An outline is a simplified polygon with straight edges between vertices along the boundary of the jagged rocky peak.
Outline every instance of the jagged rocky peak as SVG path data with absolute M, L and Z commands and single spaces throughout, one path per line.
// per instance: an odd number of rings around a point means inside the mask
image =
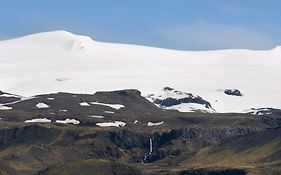
M 243 95 L 240 90 L 236 89 L 225 89 L 224 92 L 225 94 L 235 96 L 243 96 Z
M 177 110 L 181 112 L 194 112 L 198 111 L 203 112 L 216 112 L 212 107 L 210 103 L 201 97 L 197 95 L 193 95 L 192 93 L 189 93 L 177 90 L 171 87 L 165 87 L 157 94 L 151 94 L 147 96 L 147 99 L 159 107 L 165 109 Z

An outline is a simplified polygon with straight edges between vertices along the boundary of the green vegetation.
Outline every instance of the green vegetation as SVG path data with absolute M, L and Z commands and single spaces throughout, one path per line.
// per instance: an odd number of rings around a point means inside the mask
M 92 175 L 139 175 L 140 173 L 138 170 L 130 166 L 123 163 L 106 161 L 107 160 L 81 160 L 83 161 L 79 161 L 68 163 L 62 166 L 50 168 L 39 173 L 39 175 L 71 175 L 75 174 Z
M 242 114 L 226 114 L 182 113 L 175 111 L 165 111 L 156 107 L 141 96 L 138 91 L 132 90 L 127 91 L 101 92 L 94 95 L 80 94 L 71 94 L 63 93 L 43 95 L 36 98 L 24 101 L 14 105 L 12 110 L 0 111 L 0 161 L 0 175 L 66 175 L 70 174 L 89 175 L 136 175 L 140 174 L 147 175 L 155 174 L 159 175 L 200 174 L 210 175 L 218 170 L 226 175 L 232 170 L 239 172 L 249 172 L 249 175 L 279 175 L 281 171 L 281 116 L 277 114 L 262 116 L 257 116 Z M 78 105 L 84 101 L 90 102 L 95 101 L 125 105 L 125 107 L 118 110 L 109 107 L 96 105 L 85 107 Z M 102 128 L 96 126 L 97 122 L 116 121 L 125 121 L 127 125 L 123 128 L 110 127 Z M 24 123 L 25 119 L 45 117 L 52 119 L 52 123 Z M 80 125 L 60 124 L 54 122 L 56 119 L 74 118 L 80 121 Z M 37 109 L 33 107 L 39 102 L 47 102 L 51 107 L 47 109 Z M 150 127 L 146 126 L 149 121 L 154 122 L 165 121 L 162 125 Z M 91 118 L 90 115 L 101 115 L 105 118 Z M 49 97 L 56 100 L 47 101 Z M 105 111 L 113 111 L 114 113 L 105 113 Z M 67 108 L 67 112 L 59 111 Z M 151 145 L 153 151 L 149 152 Z M 133 123 L 136 119 L 139 123 Z

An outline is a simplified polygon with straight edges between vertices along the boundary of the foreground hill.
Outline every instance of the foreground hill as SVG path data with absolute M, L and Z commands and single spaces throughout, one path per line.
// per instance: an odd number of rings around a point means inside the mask
M 280 168 L 281 162 L 281 129 L 281 114 L 279 110 L 259 115 L 231 113 L 225 114 L 195 112 L 189 113 L 159 108 L 142 96 L 139 90 L 122 90 L 118 91 L 97 92 L 93 94 L 82 94 L 58 93 L 39 95 L 28 98 L 1 91 L 0 102 L 4 104 L 0 110 L 0 174 L 31 175 L 39 174 L 44 175 L 69 175 L 73 174 L 90 175 L 149 175 L 153 174 L 162 175 L 192 175 L 196 174 L 209 175 L 260 175 L 264 174 L 275 175 L 281 172 Z
M 139 89 L 144 97 L 154 94 L 159 95 L 164 87 L 170 86 L 180 91 L 202 97 L 206 101 L 213 107 L 206 109 L 218 112 L 240 112 L 254 108 L 281 108 L 281 81 L 279 81 L 281 74 L 281 48 L 277 47 L 271 50 L 260 51 L 246 50 L 229 50 L 207 51 L 178 51 L 163 49 L 140 46 L 97 42 L 88 37 L 77 35 L 63 31 L 55 31 L 53 32 L 41 33 L 5 41 L 0 41 L 0 89 L 4 91 L 25 96 L 62 92 L 81 93 L 94 93 L 101 90 L 134 89 Z M 242 92 L 235 95 L 236 89 Z

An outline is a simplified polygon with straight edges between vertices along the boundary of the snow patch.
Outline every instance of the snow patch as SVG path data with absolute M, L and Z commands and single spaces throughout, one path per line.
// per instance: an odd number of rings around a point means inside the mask
M 20 98 L 22 97 L 17 95 L 11 94 L 4 94 L 0 95 L 0 97 L 1 97 L 14 98 L 12 97 L 16 98 Z
M 252 108 L 250 109 L 243 110 L 243 113 L 246 113 L 254 115 L 260 115 L 258 116 L 265 115 L 271 115 L 273 111 L 275 111 L 279 109 L 267 108 Z
M 80 124 L 80 121 L 79 121 L 75 119 L 67 119 L 63 120 L 56 120 L 56 123 L 67 124 L 72 124 L 76 125 Z
M 47 123 L 51 122 L 51 120 L 46 118 L 34 118 L 36 119 L 26 120 L 25 123 Z
M 176 90 L 170 87 L 166 87 L 156 94 L 151 94 L 146 97 L 149 101 L 153 103 L 160 108 L 168 110 L 177 110 L 181 112 L 196 112 L 196 111 L 212 113 L 216 112 L 211 106 L 209 102 L 205 100 L 201 97 L 197 95 L 196 96 L 190 93 L 188 93 L 181 91 Z
M 9 107 L 2 105 L 0 105 L 0 110 L 11 110 L 12 108 L 13 107 Z
M 115 122 L 110 122 L 96 123 L 97 126 L 102 127 L 125 127 L 126 123 L 121 121 L 113 121 Z
M 165 122 L 163 121 L 155 123 L 151 122 L 148 122 L 147 126 L 151 127 L 152 126 L 156 126 L 161 125 Z
M 125 107 L 124 105 L 120 104 L 109 104 L 97 102 L 91 102 L 91 104 L 96 105 L 98 105 L 107 106 L 115 109 L 118 110 Z
M 166 87 L 162 89 L 163 90 L 155 94 L 150 94 L 147 98 L 148 100 L 153 102 L 154 100 L 158 99 L 163 100 L 169 98 L 180 99 L 188 97 L 191 98 L 196 98 L 190 93 L 188 93 L 176 90 L 174 88 L 168 87 Z
M 50 107 L 50 106 L 44 103 L 40 103 L 36 104 L 36 107 L 40 109 L 45 109 Z
M 168 107 L 163 107 L 163 109 L 172 110 L 178 110 L 180 112 L 197 112 L 195 111 L 206 113 L 213 113 L 217 112 L 215 111 L 211 108 L 206 108 L 205 105 L 194 103 L 185 103 L 181 104 Z
M 105 116 L 92 115 L 89 117 L 94 118 L 103 119 L 104 117 Z
M 110 114 L 114 114 L 116 112 L 110 111 L 105 111 L 105 113 Z
M 80 106 L 86 106 L 84 107 L 91 106 L 90 104 L 86 102 L 82 102 L 81 104 L 80 102 Z

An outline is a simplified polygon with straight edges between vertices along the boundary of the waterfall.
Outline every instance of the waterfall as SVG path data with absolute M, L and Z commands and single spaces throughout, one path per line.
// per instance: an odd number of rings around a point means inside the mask
M 151 154 L 153 150 L 153 145 L 151 137 L 150 140 L 150 149 L 149 154 Z
M 141 160 L 142 165 L 146 160 L 148 156 L 152 154 L 153 148 L 153 143 L 151 137 L 149 140 L 149 152 L 146 152 L 144 156 L 142 162 Z

